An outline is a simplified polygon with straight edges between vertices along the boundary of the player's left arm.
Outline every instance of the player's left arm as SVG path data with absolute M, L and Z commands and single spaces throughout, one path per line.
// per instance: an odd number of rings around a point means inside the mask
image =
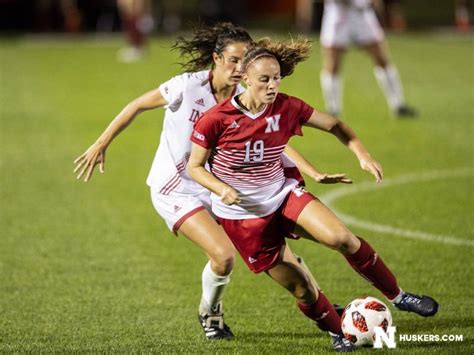
M 308 161 L 295 149 L 287 144 L 284 151 L 289 158 L 294 162 L 299 171 L 312 178 L 317 182 L 326 184 L 339 183 L 353 183 L 350 179 L 346 177 L 346 174 L 329 174 L 320 172 Z
M 368 151 L 360 140 L 349 126 L 339 119 L 328 114 L 315 109 L 310 117 L 304 125 L 307 126 L 319 129 L 330 133 L 334 135 L 355 154 L 359 161 L 361 168 L 371 173 L 375 177 L 377 182 L 383 181 L 383 173 L 381 165 L 376 160 L 372 158 Z

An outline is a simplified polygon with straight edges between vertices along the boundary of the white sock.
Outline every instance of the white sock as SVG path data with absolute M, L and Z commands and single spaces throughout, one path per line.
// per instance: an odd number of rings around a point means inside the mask
M 220 312 L 219 305 L 224 295 L 224 292 L 227 286 L 230 281 L 230 275 L 220 276 L 214 273 L 211 268 L 210 260 L 204 268 L 202 274 L 202 296 L 199 311 L 200 314 L 207 314 L 218 313 Z
M 342 102 L 341 98 L 342 86 L 342 81 L 338 75 L 334 75 L 324 70 L 320 74 L 320 80 L 323 93 L 325 101 L 326 109 L 331 114 L 339 115 L 342 110 Z
M 392 65 L 388 65 L 384 68 L 377 65 L 374 69 L 374 73 L 377 80 L 384 93 L 390 108 L 395 111 L 398 108 L 405 105 L 405 100 L 401 83 L 396 67 Z
M 399 293 L 394 299 L 390 300 L 389 300 L 392 304 L 396 304 L 400 302 L 402 299 L 403 294 L 404 296 L 404 292 L 401 288 Z

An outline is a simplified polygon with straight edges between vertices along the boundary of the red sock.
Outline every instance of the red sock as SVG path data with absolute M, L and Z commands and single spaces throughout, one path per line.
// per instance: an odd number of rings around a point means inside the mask
M 133 47 L 139 48 L 143 46 L 144 42 L 144 38 L 143 34 L 139 31 L 137 23 L 138 21 L 138 17 L 132 16 L 127 16 L 123 21 L 124 28 L 127 34 L 127 37 L 130 43 Z
M 361 245 L 359 249 L 352 255 L 346 255 L 345 257 L 354 270 L 355 270 L 370 282 L 390 300 L 394 299 L 400 292 L 400 289 L 397 284 L 396 278 L 378 255 L 366 241 L 361 238 L 359 238 Z
M 336 334 L 342 334 L 341 325 L 341 319 L 333 307 L 323 293 L 319 292 L 319 296 L 317 301 L 310 305 L 303 304 L 301 303 L 297 303 L 298 307 L 307 317 L 313 320 L 318 324 L 319 328 L 325 331 L 329 331 Z

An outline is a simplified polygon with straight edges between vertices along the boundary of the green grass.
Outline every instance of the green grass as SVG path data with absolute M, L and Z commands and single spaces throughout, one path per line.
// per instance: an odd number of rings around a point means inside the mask
M 150 56 L 138 65 L 123 65 L 114 60 L 120 41 L 65 40 L 1 39 L 0 43 L 1 194 L 0 237 L 0 352 L 79 352 L 248 353 L 318 353 L 330 351 L 328 338 L 299 313 L 290 295 L 265 276 L 252 274 L 239 259 L 226 295 L 226 318 L 237 337 L 232 342 L 207 343 L 195 317 L 200 296 L 200 273 L 206 260 L 202 252 L 183 237 L 175 238 L 154 211 L 144 182 L 158 142 L 164 111 L 145 112 L 108 150 L 105 176 L 95 175 L 88 185 L 74 180 L 72 160 L 91 144 L 125 103 L 179 72 L 175 55 L 168 50 L 171 39 L 154 40 Z M 359 51 L 349 52 L 345 62 L 345 118 L 382 164 L 387 178 L 430 171 L 473 167 L 474 82 L 472 37 L 433 35 L 406 35 L 389 38 L 392 55 L 398 65 L 409 101 L 421 110 L 421 118 L 413 121 L 392 120 L 373 75 L 369 59 Z M 398 343 L 397 353 L 473 353 L 474 320 L 472 246 L 455 246 L 382 234 L 355 228 L 355 232 L 370 241 L 392 268 L 404 289 L 429 294 L 441 301 L 440 313 L 431 320 L 392 311 L 398 334 L 464 334 L 463 343 Z M 355 217 L 386 225 L 473 240 L 473 175 L 400 185 L 345 197 L 335 202 L 338 209 Z M 344 304 L 362 294 L 382 296 L 356 275 L 337 253 L 305 241 L 291 242 L 293 249 L 304 257 L 332 302 Z M 358 183 L 372 178 L 360 170 L 354 157 L 330 135 L 306 129 L 304 138 L 293 138 L 292 143 L 322 171 L 347 173 Z M 295 74 L 284 81 L 282 91 L 301 97 L 317 107 L 323 107 L 319 83 L 320 53 L 316 46 L 312 58 L 299 66 Z M 321 195 L 339 186 L 324 186 L 309 182 L 309 190 Z

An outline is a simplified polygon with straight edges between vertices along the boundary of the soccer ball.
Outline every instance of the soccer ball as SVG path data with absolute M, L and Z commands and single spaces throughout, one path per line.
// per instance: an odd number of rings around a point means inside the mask
M 342 330 L 345 337 L 357 346 L 372 346 L 375 338 L 375 332 L 374 327 L 379 326 L 383 328 L 386 332 L 388 327 L 392 325 L 392 316 L 387 306 L 379 300 L 373 297 L 366 297 L 362 298 L 358 298 L 349 303 L 342 315 Z

